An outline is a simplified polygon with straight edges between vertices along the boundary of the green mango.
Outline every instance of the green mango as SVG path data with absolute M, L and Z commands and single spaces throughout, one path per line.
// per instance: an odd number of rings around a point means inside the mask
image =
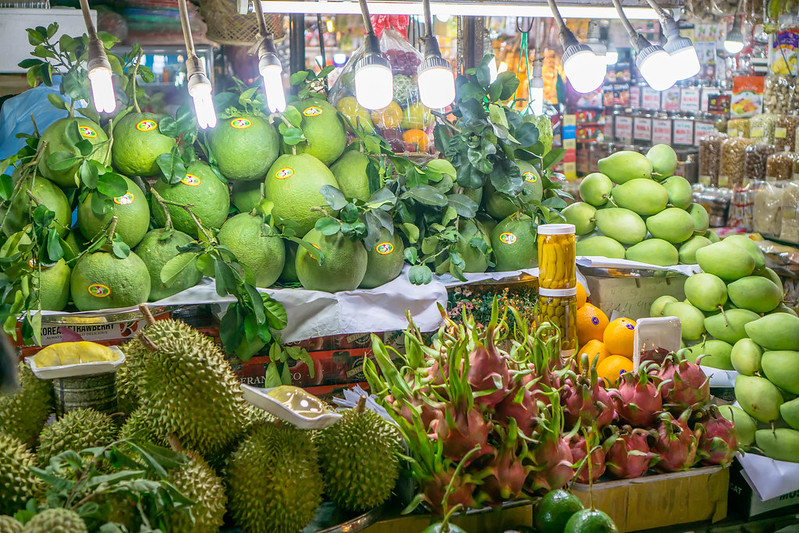
M 703 205 L 694 203 L 687 210 L 694 220 L 694 231 L 698 234 L 703 234 L 708 230 L 709 224 L 709 214 Z
M 696 251 L 699 249 L 711 244 L 710 240 L 701 235 L 695 235 L 682 244 L 679 249 L 679 259 L 682 264 L 696 264 Z
M 613 186 L 613 182 L 606 175 L 597 172 L 589 174 L 583 178 L 579 186 L 579 190 L 580 198 L 585 202 L 596 207 L 604 206 L 610 198 Z
M 610 258 L 621 259 L 625 259 L 625 250 L 622 244 L 612 238 L 601 235 L 580 239 L 576 244 L 576 254 L 579 256 L 598 256 Z
M 783 428 L 775 429 L 764 429 L 756 431 L 756 441 L 757 447 L 761 449 L 765 456 L 777 460 L 795 462 L 799 462 L 799 431 L 793 429 Z
M 721 415 L 725 418 L 733 422 L 735 428 L 735 432 L 739 445 L 747 449 L 754 443 L 757 426 L 753 419 L 744 411 L 738 407 L 730 405 L 719 405 L 718 408 Z
M 709 334 L 716 338 L 733 344 L 746 337 L 746 333 L 744 328 L 746 324 L 760 318 L 756 313 L 745 309 L 730 309 L 723 312 L 712 315 L 705 318 L 704 323 L 705 328 Z
M 748 336 L 755 342 L 766 350 L 791 350 L 795 351 L 799 350 L 799 318 L 795 316 L 785 313 L 772 313 L 754 321 L 750 322 L 745 325 L 745 330 Z
M 658 213 L 666 208 L 669 200 L 669 195 L 664 186 L 650 179 L 637 178 L 626 182 L 613 188 L 611 193 L 612 199 L 616 205 L 622 208 L 628 209 L 642 216 L 649 216 Z
M 761 368 L 762 349 L 749 338 L 740 338 L 733 346 L 731 354 L 731 361 L 735 370 L 741 374 L 749 376 L 755 375 Z
M 616 184 L 621 184 L 636 178 L 642 178 L 651 179 L 652 170 L 652 163 L 642 154 L 632 151 L 620 151 L 598 161 L 598 166 L 599 172 L 606 175 Z
M 692 305 L 703 311 L 714 311 L 727 302 L 727 288 L 723 281 L 715 275 L 707 273 L 699 273 L 691 276 L 685 281 L 684 290 L 686 297 Z
M 661 182 L 668 194 L 668 200 L 671 205 L 675 207 L 687 210 L 692 203 L 693 195 L 693 191 L 690 182 L 683 177 L 679 176 L 672 176 Z
M 675 172 L 678 162 L 677 154 L 671 146 L 664 144 L 656 144 L 651 147 L 647 153 L 646 157 L 652 165 L 652 175 L 653 179 L 661 180 L 670 176 Z
M 704 324 L 704 315 L 701 311 L 688 302 L 681 302 L 677 301 L 666 305 L 663 310 L 663 316 L 672 316 L 676 317 L 680 320 L 682 328 L 682 338 L 685 340 L 699 340 L 705 331 Z
M 779 417 L 779 409 L 783 402 L 783 398 L 778 388 L 767 379 L 755 376 L 737 375 L 734 387 L 736 399 L 743 410 L 758 421 L 765 423 L 776 421 Z
M 575 225 L 575 235 L 584 235 L 594 231 L 595 225 L 594 216 L 596 212 L 596 208 L 585 202 L 577 202 L 566 207 L 561 213 L 565 218 L 567 223 Z
M 780 407 L 780 414 L 782 418 L 788 425 L 794 429 L 799 429 L 799 397 L 790 401 L 783 403 Z
M 596 227 L 605 235 L 623 244 L 633 245 L 643 241 L 646 236 L 647 230 L 647 226 L 638 214 L 627 209 L 621 208 L 608 208 L 597 210 L 595 217 L 596 221 Z
M 733 281 L 751 275 L 755 266 L 755 261 L 747 251 L 739 246 L 724 242 L 717 242 L 696 251 L 696 259 L 701 269 L 705 272 L 712 273 L 727 282 Z
M 734 244 L 743 247 L 751 255 L 755 262 L 755 266 L 754 270 L 759 272 L 765 268 L 765 257 L 763 253 L 754 241 L 743 235 L 732 235 L 725 238 L 723 241 L 730 244 Z
M 770 268 L 766 267 L 763 270 L 757 271 L 754 275 L 762 276 L 770 280 L 780 288 L 780 292 L 784 294 L 784 287 L 781 279 L 777 273 Z
M 759 276 L 747 276 L 729 284 L 727 288 L 730 300 L 739 308 L 748 309 L 757 313 L 766 313 L 773 310 L 779 305 L 783 295 L 779 288 L 767 278 Z
M 799 316 L 796 311 L 786 305 L 786 304 L 782 303 L 772 312 L 775 313 L 785 313 L 790 314 L 793 316 Z
M 693 219 L 689 213 L 684 210 L 677 208 L 668 208 L 646 219 L 646 226 L 649 231 L 654 237 L 663 239 L 675 244 L 686 241 L 694 235 L 694 224 Z
M 660 317 L 664 316 L 663 312 L 666 305 L 678 301 L 677 298 L 671 295 L 663 295 L 654 300 L 650 307 L 649 316 L 652 317 Z
M 626 250 L 626 259 L 639 262 L 662 266 L 672 266 L 678 264 L 679 260 L 679 255 L 677 250 L 673 245 L 666 241 L 661 239 L 647 239 L 637 244 L 632 246 Z
M 715 231 L 711 230 L 708 230 L 705 234 L 704 236 L 708 238 L 712 243 L 716 243 L 721 241 L 721 240 Z
M 764 352 L 761 360 L 761 366 L 764 374 L 773 384 L 792 394 L 799 394 L 799 351 L 783 350 L 785 351 L 768 351 Z
M 704 366 L 726 370 L 734 370 L 730 358 L 732 347 L 729 343 L 715 339 L 708 339 L 700 343 L 685 349 L 683 353 L 689 362 L 696 362 L 701 357 L 699 361 Z

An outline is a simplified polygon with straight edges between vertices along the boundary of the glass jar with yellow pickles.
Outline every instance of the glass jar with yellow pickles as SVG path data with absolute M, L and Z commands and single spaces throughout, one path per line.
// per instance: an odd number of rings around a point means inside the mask
M 576 247 L 575 226 L 571 224 L 547 224 L 538 226 L 539 287 L 546 289 L 569 289 L 576 288 Z
M 539 326 L 547 322 L 557 326 L 560 334 L 562 355 L 572 355 L 576 350 L 577 345 L 576 322 L 577 306 L 576 287 L 568 289 L 551 289 L 539 288 L 537 322 Z

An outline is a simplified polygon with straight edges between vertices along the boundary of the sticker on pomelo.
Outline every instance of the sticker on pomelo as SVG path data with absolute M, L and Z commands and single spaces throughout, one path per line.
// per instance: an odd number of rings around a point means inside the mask
M 33 269 L 37 269 L 38 265 L 38 261 L 34 258 L 31 258 L 28 262 L 29 267 Z M 43 271 L 48 269 L 50 267 L 41 266 L 41 270 Z
M 323 111 L 320 107 L 312 106 L 307 108 L 303 111 L 303 115 L 307 117 L 315 117 L 320 115 L 324 112 Z
M 528 171 L 522 174 L 523 180 L 530 183 L 534 183 L 538 180 L 538 176 L 533 172 Z
M 275 178 L 278 179 L 286 179 L 292 176 L 294 173 L 293 169 L 289 168 L 285 168 L 278 170 L 275 174 Z
M 95 283 L 90 285 L 86 288 L 90 295 L 99 298 L 103 298 L 108 297 L 111 293 L 110 288 L 103 284 Z
M 131 192 L 127 192 L 126 194 L 121 196 L 115 197 L 113 201 L 117 204 L 122 206 L 129 205 L 133 203 L 135 198 Z
M 393 250 L 394 249 L 393 245 L 389 242 L 384 242 L 379 244 L 378 244 L 376 248 L 376 252 L 381 255 L 386 255 L 390 254 Z
M 186 176 L 181 180 L 181 184 L 182 183 L 189 186 L 196 186 L 200 185 L 201 181 L 197 176 L 190 174 L 186 174 Z
M 144 132 L 153 130 L 157 128 L 157 123 L 152 120 L 146 119 L 137 123 L 136 128 L 140 131 Z
M 230 123 L 231 127 L 235 129 L 246 129 L 252 125 L 251 121 L 245 118 L 240 117 L 233 119 Z
M 513 233 L 509 232 L 505 232 L 500 234 L 499 239 L 502 243 L 510 245 L 514 244 L 517 240 L 517 236 Z
M 97 137 L 97 133 L 93 128 L 86 126 L 80 126 L 79 129 L 81 136 L 85 138 L 93 138 Z

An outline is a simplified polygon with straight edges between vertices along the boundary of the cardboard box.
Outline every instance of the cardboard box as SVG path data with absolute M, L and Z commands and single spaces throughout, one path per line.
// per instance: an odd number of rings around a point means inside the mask
M 649 317 L 649 310 L 652 303 L 661 295 L 671 295 L 680 300 L 684 300 L 684 276 L 634 277 L 613 277 L 586 275 L 587 287 L 590 293 L 589 299 L 593 305 L 597 306 L 610 317 L 614 310 L 626 317 L 636 320 L 643 317 Z
M 670 527 L 680 524 L 709 521 L 716 522 L 726 518 L 729 478 L 729 469 L 716 466 L 691 469 L 684 472 L 654 475 L 630 480 L 602 482 L 593 485 L 593 500 L 594 506 L 610 515 L 622 533 L 649 529 Z M 587 505 L 589 501 L 589 485 L 574 484 L 571 491 Z
M 465 513 L 457 513 L 451 522 L 470 532 L 499 532 L 532 526 L 533 504 L 529 501 L 505 503 L 501 508 L 493 509 L 470 510 Z M 428 514 L 413 514 L 415 515 L 389 517 L 385 518 L 363 530 L 366 533 L 408 533 L 422 531 L 434 522 L 432 516 Z
M 747 520 L 757 517 L 785 514 L 789 509 L 799 513 L 799 490 L 767 500 L 761 500 L 748 481 L 740 463 L 736 459 L 730 469 L 729 502 L 732 515 Z

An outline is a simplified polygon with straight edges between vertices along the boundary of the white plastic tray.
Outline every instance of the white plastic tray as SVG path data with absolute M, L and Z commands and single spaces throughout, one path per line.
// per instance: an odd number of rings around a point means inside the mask
M 117 354 L 118 358 L 113 361 L 104 361 L 45 367 L 38 367 L 33 356 L 26 357 L 25 361 L 29 366 L 38 379 L 55 379 L 94 375 L 113 372 L 126 361 L 125 354 L 116 346 L 108 347 Z
M 274 388 L 258 388 L 242 384 L 243 397 L 248 402 L 254 406 L 264 410 L 274 416 L 280 419 L 290 423 L 300 429 L 322 429 L 338 422 L 342 415 L 334 412 L 327 412 L 315 417 L 308 417 L 295 412 L 282 403 L 267 395 Z
M 679 319 L 675 317 L 653 317 L 651 318 L 642 318 L 637 321 L 634 333 L 633 368 L 637 369 L 640 363 L 641 351 L 644 349 L 650 349 L 659 347 L 667 350 L 671 352 L 676 352 L 680 349 L 681 329 L 681 323 Z

